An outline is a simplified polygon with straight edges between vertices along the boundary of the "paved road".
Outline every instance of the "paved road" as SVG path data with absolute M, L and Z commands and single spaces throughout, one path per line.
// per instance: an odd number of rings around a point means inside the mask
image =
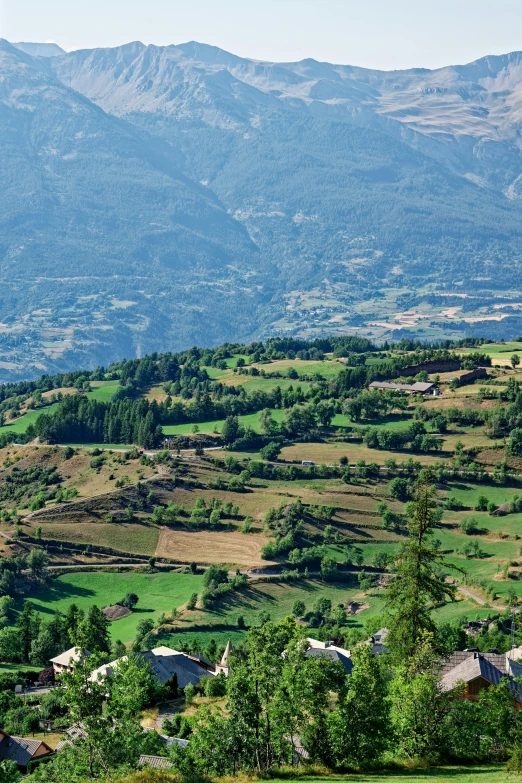
M 477 595 L 472 592 L 466 588 L 459 586 L 457 588 L 458 592 L 462 593 L 473 600 L 477 603 L 482 606 L 489 602 Z M 501 604 L 497 604 L 494 609 L 505 610 L 507 607 Z

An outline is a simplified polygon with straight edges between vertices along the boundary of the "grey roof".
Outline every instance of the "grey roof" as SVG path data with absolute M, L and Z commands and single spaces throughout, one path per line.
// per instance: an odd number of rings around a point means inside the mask
M 508 654 L 491 653 L 481 652 L 480 656 L 487 660 L 503 674 L 510 674 L 517 677 L 522 676 L 522 665 L 516 661 L 511 659 Z M 464 661 L 474 657 L 478 654 L 476 651 L 471 650 L 455 651 L 444 663 L 441 670 L 441 676 L 443 677 L 449 672 Z
M 66 729 L 64 738 L 59 742 L 56 748 L 56 751 L 60 751 L 67 745 L 71 746 L 79 739 L 84 739 L 88 736 L 83 724 L 74 724 Z
M 183 688 L 190 683 L 196 685 L 200 682 L 201 678 L 215 676 L 215 667 L 203 660 L 166 647 L 159 647 L 147 652 L 136 653 L 142 660 L 150 665 L 151 672 L 159 683 L 163 685 L 167 682 L 176 674 L 179 688 Z M 91 679 L 95 682 L 99 677 L 111 676 L 118 667 L 120 660 L 125 660 L 127 656 L 123 658 L 103 665 L 91 673 Z
M 168 758 L 160 756 L 146 755 L 144 754 L 140 756 L 138 764 L 141 768 L 142 767 L 146 766 L 154 768 L 165 768 L 167 769 L 172 767 L 172 765 Z
M 375 381 L 370 384 L 369 388 L 379 388 L 391 390 L 401 391 L 426 392 L 434 386 L 434 382 L 416 382 L 412 384 L 402 384 L 382 381 Z
M 196 685 L 200 682 L 201 678 L 213 676 L 213 672 L 210 672 L 197 662 L 185 654 L 180 652 L 173 655 L 157 655 L 152 652 L 146 652 L 140 654 L 144 661 L 150 664 L 151 670 L 154 674 L 156 678 L 162 685 L 169 681 L 175 673 L 177 675 L 178 687 L 183 688 L 190 683 Z
M 305 651 L 306 657 L 315 657 L 328 656 L 331 660 L 340 662 L 347 674 L 351 674 L 353 667 L 353 663 L 350 657 L 340 652 L 339 648 L 317 648 L 311 647 Z
M 19 767 L 26 767 L 40 747 L 44 744 L 47 749 L 49 747 L 40 740 L 17 737 L 5 735 L 0 742 L 0 760 L 9 760 L 14 761 Z M 50 747 L 48 751 L 52 752 Z
M 505 676 L 509 677 L 510 683 L 510 690 L 517 700 L 522 701 L 522 693 L 520 687 L 512 681 L 511 676 L 519 676 L 518 670 L 522 668 L 518 663 L 513 671 L 512 661 L 507 661 L 505 655 L 470 652 L 466 657 L 444 673 L 441 679 L 441 687 L 443 691 L 452 691 L 459 682 L 469 683 L 478 678 L 482 678 L 494 685 L 498 685 Z

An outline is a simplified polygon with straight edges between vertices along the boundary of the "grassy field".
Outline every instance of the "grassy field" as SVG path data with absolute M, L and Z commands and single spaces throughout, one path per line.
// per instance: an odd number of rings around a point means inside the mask
M 29 411 L 17 419 L 11 424 L 7 424 L 0 428 L 0 432 L 4 432 L 25 433 L 30 424 L 34 424 L 40 415 L 45 414 L 49 415 L 55 412 L 61 404 L 57 402 L 45 407 Z M 105 402 L 110 400 L 119 387 L 119 381 L 95 381 L 91 383 L 92 391 L 87 394 L 87 396 L 98 401 Z
M 176 637 L 182 634 L 185 639 L 196 637 L 203 646 L 212 637 L 220 644 L 226 643 L 228 638 L 235 640 L 244 637 L 245 631 L 239 629 L 237 623 L 238 617 L 242 616 L 247 626 L 257 624 L 260 612 L 268 612 L 272 621 L 279 621 L 290 615 L 295 601 L 302 600 L 305 604 L 307 611 L 311 610 L 315 602 L 320 598 L 326 598 L 332 600 L 332 606 L 339 604 L 345 605 L 354 600 L 363 600 L 364 596 L 359 589 L 342 584 L 326 584 L 319 580 L 310 579 L 292 583 L 276 582 L 258 582 L 246 589 L 232 594 L 216 604 L 215 608 L 208 611 L 196 611 L 184 614 L 176 625 L 175 633 L 162 637 L 166 643 L 176 647 Z M 365 617 L 369 617 L 382 607 L 379 599 L 372 599 L 372 608 L 355 616 L 351 624 L 355 627 L 361 625 Z
M 505 765 L 496 765 L 461 767 L 432 767 L 425 769 L 419 769 L 388 771 L 377 773 L 365 773 L 342 775 L 329 775 L 325 777 L 311 775 L 301 776 L 295 778 L 285 777 L 285 783 L 298 783 L 302 781 L 309 783 L 350 783 L 500 783 L 510 783 L 517 778 L 505 772 Z
M 458 353 L 484 353 L 491 357 L 493 365 L 511 366 L 510 357 L 516 352 L 520 357 L 522 354 L 522 343 L 515 341 L 503 343 L 491 343 L 479 346 L 475 348 L 458 349 Z
M 442 459 L 441 454 L 417 454 L 406 451 L 402 452 L 371 449 L 362 444 L 337 442 L 339 443 L 298 443 L 294 445 L 283 447 L 281 454 L 281 458 L 288 461 L 295 461 L 310 460 L 318 463 L 337 463 L 342 456 L 346 456 L 352 466 L 358 459 L 364 459 L 367 463 L 372 462 L 382 465 L 388 458 L 394 458 L 398 462 L 405 461 L 410 457 L 424 465 L 434 464 Z
M 193 423 L 186 423 L 177 425 L 168 425 L 163 427 L 163 431 L 165 435 L 174 435 L 187 434 L 191 433 L 194 425 Z M 220 432 L 225 421 L 222 419 L 205 422 L 197 422 L 198 431 L 206 434 L 214 432 Z M 249 426 L 256 430 L 258 429 L 260 412 L 237 417 L 240 423 L 245 427 Z M 277 422 L 283 421 L 285 411 L 281 410 L 273 409 L 272 414 L 273 419 Z
M 82 573 L 78 572 L 60 576 L 50 581 L 49 585 L 32 594 L 30 599 L 35 608 L 46 620 L 57 611 L 65 612 L 72 603 L 85 610 L 94 603 L 101 608 L 118 602 L 129 592 L 135 592 L 139 597 L 138 609 L 127 617 L 111 623 L 110 628 L 112 638 L 128 643 L 134 638 L 137 624 L 141 619 L 157 620 L 161 613 L 181 608 L 193 593 L 201 590 L 202 576 L 189 574 L 167 573 L 147 574 L 102 572 Z
M 15 420 L 12 424 L 8 424 L 0 427 L 0 432 L 12 432 L 20 434 L 25 433 L 30 424 L 34 424 L 40 415 L 44 414 L 51 414 L 58 409 L 60 403 L 54 403 L 43 408 L 28 411 L 27 413 Z
M 268 377 L 271 373 L 278 372 L 285 374 L 291 369 L 295 369 L 299 376 L 310 375 L 319 375 L 327 379 L 333 378 L 346 366 L 337 360 L 319 361 L 311 361 L 295 359 L 296 360 L 284 360 L 274 361 L 268 364 L 257 364 L 252 365 L 259 369 L 263 369 Z
M 33 666 L 21 664 L 8 664 L 0 663 L 0 675 L 2 674 L 21 671 L 24 672 L 37 672 L 41 671 L 41 666 Z
M 92 391 L 87 394 L 88 398 L 101 402 L 108 402 L 120 387 L 119 381 L 92 381 L 91 383 Z
M 294 389 L 300 389 L 305 392 L 309 390 L 311 386 L 311 382 L 281 378 L 272 378 L 265 376 L 255 376 L 230 374 L 220 380 L 226 385 L 231 386 L 244 386 L 249 393 L 255 391 L 270 391 L 278 387 L 283 391 L 291 387 Z

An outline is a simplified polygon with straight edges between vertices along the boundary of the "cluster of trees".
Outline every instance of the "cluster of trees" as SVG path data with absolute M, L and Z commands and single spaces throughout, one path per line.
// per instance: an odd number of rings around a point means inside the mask
M 38 436 L 42 441 L 57 442 L 68 442 L 133 443 L 149 448 L 158 444 L 162 437 L 158 407 L 155 403 L 150 404 L 146 399 L 122 399 L 105 403 L 90 399 L 84 396 L 66 396 L 58 409 L 53 414 L 42 414 L 33 425 L 29 426 L 25 436 L 28 440 Z
M 413 421 L 411 425 L 406 430 L 392 430 L 384 428 L 373 427 L 368 429 L 364 435 L 363 440 L 365 445 L 369 448 L 391 450 L 396 450 L 409 448 L 413 451 L 418 452 L 441 451 L 444 442 L 431 434 L 427 433 L 425 426 L 422 421 Z
M 40 614 L 35 611 L 30 601 L 25 601 L 23 610 L 19 613 L 16 624 L 12 624 L 14 617 L 14 601 L 4 598 L 2 611 L 7 623 L 0 630 L 0 660 L 13 663 L 29 664 L 46 667 L 52 657 L 74 646 L 107 653 L 111 651 L 121 653 L 121 648 L 114 650 L 111 646 L 107 619 L 101 610 L 95 605 L 91 606 L 86 613 L 73 603 L 64 615 L 58 612 L 47 623 L 43 621 Z

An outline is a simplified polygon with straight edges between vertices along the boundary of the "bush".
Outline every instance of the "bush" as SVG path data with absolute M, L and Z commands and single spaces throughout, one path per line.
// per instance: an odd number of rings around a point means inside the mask
M 227 686 L 226 676 L 221 672 L 216 676 L 205 678 L 203 681 L 203 687 L 205 696 L 212 698 L 218 697 L 222 697 L 226 695 L 226 684 Z M 186 695 L 186 688 L 185 693 Z
M 306 611 L 305 603 L 301 600 L 296 600 L 293 605 L 292 614 L 296 617 L 303 617 Z
M 127 593 L 123 600 L 119 603 L 123 606 L 127 608 L 132 610 L 137 604 L 140 598 L 134 593 Z
M 194 684 L 190 683 L 185 687 L 184 692 L 185 700 L 187 705 L 188 705 L 192 704 L 195 694 L 196 690 Z
M 411 496 L 411 488 L 409 483 L 405 478 L 396 477 L 390 482 L 389 487 L 389 492 L 390 496 L 396 499 L 403 501 L 408 500 Z
M 277 460 L 281 450 L 281 445 L 273 441 L 264 446 L 260 451 L 260 455 L 262 459 L 269 461 L 275 461 Z
M 476 520 L 469 518 L 462 521 L 459 526 L 460 530 L 467 535 L 471 535 L 479 533 L 479 528 L 477 526 Z
M 475 506 L 475 510 L 478 511 L 487 511 L 488 507 L 488 500 L 486 496 L 482 495 L 480 495 Z
M 451 510 L 458 511 L 463 509 L 464 505 L 462 501 L 450 495 L 446 500 L 446 507 Z

